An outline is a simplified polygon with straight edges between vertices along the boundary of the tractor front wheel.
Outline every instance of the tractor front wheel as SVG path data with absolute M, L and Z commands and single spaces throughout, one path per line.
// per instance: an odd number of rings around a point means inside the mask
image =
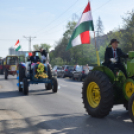
M 28 82 L 26 78 L 24 78 L 23 81 L 23 91 L 24 95 L 28 95 L 29 90 L 28 87 Z
M 82 96 L 83 100 L 84 106 L 88 114 L 94 117 L 102 118 L 103 117 L 107 116 L 111 110 L 113 106 L 113 102 L 114 98 L 113 88 L 112 84 L 109 79 L 103 72 L 99 71 L 93 71 L 89 73 L 83 84 Z
M 54 77 L 52 77 L 52 89 L 53 93 L 57 93 L 58 89 L 58 83 L 56 78 Z
M 133 94 L 130 99 L 128 105 L 129 113 L 130 117 L 134 124 L 134 94 Z
M 7 81 L 8 77 L 8 72 L 9 71 L 5 70 L 5 78 Z
M 49 63 L 47 66 L 48 73 L 47 71 L 48 77 L 50 80 L 52 78 L 52 74 L 51 69 Z
M 52 88 L 52 87 L 51 83 L 46 83 L 45 86 L 46 90 L 51 90 Z
M 19 92 L 22 92 L 23 88 L 21 86 L 20 82 L 23 82 L 23 80 L 25 77 L 25 67 L 24 69 L 20 63 L 19 65 Z

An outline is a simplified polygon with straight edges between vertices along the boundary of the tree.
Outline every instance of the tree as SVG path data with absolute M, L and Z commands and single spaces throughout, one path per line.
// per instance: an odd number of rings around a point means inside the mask
M 34 50 L 38 51 L 40 48 L 41 47 L 37 44 L 35 45 L 33 45 Z
M 68 51 L 66 51 L 66 48 L 68 44 L 70 38 L 76 25 L 76 22 L 74 21 L 70 21 L 67 23 L 66 30 L 63 35 L 63 38 L 58 41 L 55 48 L 55 57 L 57 57 L 58 59 L 58 57 L 62 58 L 64 62 L 69 62 L 67 63 L 71 62 L 71 59 L 70 50 Z
M 63 35 L 65 37 L 63 38 L 70 39 L 76 25 L 76 22 L 74 21 L 69 21 L 66 27 L 67 29 Z
M 124 24 L 122 28 L 119 27 L 119 28 L 112 33 L 109 37 L 109 39 L 115 38 L 119 40 L 120 42 L 119 47 L 121 47 L 124 52 L 132 51 L 133 50 L 134 52 L 134 11 L 132 11 L 132 12 L 128 14 L 123 18 L 123 22 Z
M 70 49 L 71 50 L 66 51 L 66 46 L 67 48 L 68 43 L 73 32 L 76 25 L 76 22 L 74 21 L 70 21 L 67 23 L 66 30 L 63 35 L 62 39 L 59 40 L 56 44 L 55 50 L 54 51 L 50 53 L 50 56 L 51 62 L 50 62 L 52 65 L 57 64 L 61 65 L 62 64 L 70 64 L 72 65 L 78 63 L 80 65 L 90 64 L 89 65 L 95 64 L 97 63 L 95 47 L 95 45 L 91 44 L 89 44 L 85 45 L 87 44 L 77 46 Z
M 34 45 L 33 46 L 34 50 L 36 51 L 40 50 L 40 48 L 47 50 L 49 53 L 49 51 L 51 47 L 49 44 L 44 43 L 39 45 L 38 44 Z
M 96 29 L 97 37 L 99 37 L 103 35 L 104 33 L 104 28 L 103 23 L 99 15 L 97 22 Z
M 96 33 L 96 38 L 97 48 L 99 49 L 102 44 L 104 44 L 105 40 L 102 36 L 104 33 L 104 28 L 103 23 L 100 17 L 98 17 L 98 18 L 95 31 Z
M 66 64 L 63 60 L 62 58 L 58 57 L 59 58 L 54 58 L 51 60 L 51 64 L 52 66 L 57 65 L 61 65 L 59 66 Z
M 134 11 L 133 11 L 126 16 L 128 17 L 123 18 L 123 20 L 125 24 L 124 25 L 124 29 L 123 27 L 124 30 L 122 32 L 122 37 L 123 49 L 127 51 L 132 51 L 133 50 L 134 52 Z

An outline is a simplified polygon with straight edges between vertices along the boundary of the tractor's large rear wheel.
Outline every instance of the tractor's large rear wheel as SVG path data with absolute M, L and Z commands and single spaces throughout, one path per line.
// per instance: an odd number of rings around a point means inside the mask
M 52 83 L 52 89 L 53 93 L 57 93 L 58 89 L 58 83 L 56 78 L 54 77 L 52 77 L 52 81 L 53 85 Z
M 133 94 L 130 99 L 129 102 L 128 106 L 129 112 L 130 117 L 134 124 L 134 94 Z
M 23 80 L 25 77 L 25 67 L 24 69 L 20 63 L 19 65 L 19 92 L 22 92 L 23 88 L 22 88 L 20 83 L 24 81 Z
M 52 77 L 51 69 L 49 63 L 47 66 L 47 70 L 48 78 L 51 79 Z
M 8 70 L 5 70 L 5 80 L 9 79 L 8 78 Z
M 51 83 L 45 83 L 45 86 L 46 90 L 51 90 L 52 88 L 52 87 Z
M 113 88 L 112 84 L 109 79 L 103 72 L 99 71 L 93 71 L 89 73 L 83 84 L 82 96 L 83 100 L 84 106 L 89 115 L 100 118 L 107 116 L 111 110 L 113 106 L 113 102 L 114 98 Z
M 23 81 L 23 91 L 24 95 L 28 95 L 29 91 L 28 84 L 28 82 L 26 78 L 24 78 Z

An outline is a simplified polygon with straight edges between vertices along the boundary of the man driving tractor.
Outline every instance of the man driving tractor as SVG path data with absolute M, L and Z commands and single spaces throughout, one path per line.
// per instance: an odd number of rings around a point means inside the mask
M 127 79 L 127 74 L 126 70 L 124 66 L 121 62 L 121 58 L 120 60 L 121 57 L 126 58 L 128 58 L 128 55 L 123 52 L 122 51 L 120 48 L 118 48 L 119 41 L 116 39 L 112 39 L 110 43 L 110 45 L 113 47 L 107 47 L 105 54 L 105 61 L 104 65 L 106 65 L 108 67 L 114 72 L 114 69 L 117 68 L 123 72 L 125 75 Z

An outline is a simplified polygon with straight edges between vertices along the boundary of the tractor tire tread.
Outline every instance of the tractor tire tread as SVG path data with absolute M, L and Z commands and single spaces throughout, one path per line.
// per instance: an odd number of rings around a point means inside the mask
M 102 118 L 108 115 L 111 110 L 111 109 L 113 106 L 114 95 L 113 92 L 113 88 L 112 84 L 109 79 L 103 72 L 99 71 L 93 71 L 89 73 L 83 84 L 82 90 L 82 94 L 83 102 L 85 108 L 88 114 L 94 117 Z M 97 108 L 93 108 L 89 105 L 86 94 L 87 92 L 87 87 L 90 82 L 96 82 L 100 88 L 101 96 L 101 98 L 99 106 Z

